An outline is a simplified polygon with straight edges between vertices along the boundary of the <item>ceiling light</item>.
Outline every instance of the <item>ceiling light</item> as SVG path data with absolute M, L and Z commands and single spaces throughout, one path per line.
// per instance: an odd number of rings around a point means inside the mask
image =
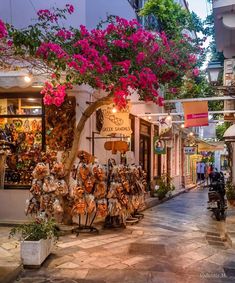
M 25 77 L 24 75 L 24 81 L 27 83 L 31 82 L 32 78 L 30 75 L 26 75 Z
M 117 113 L 117 109 L 114 107 L 113 106 L 112 113 Z

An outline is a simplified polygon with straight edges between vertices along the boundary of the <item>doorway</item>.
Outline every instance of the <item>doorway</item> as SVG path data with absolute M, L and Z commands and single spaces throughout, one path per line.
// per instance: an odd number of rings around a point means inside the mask
M 147 174 L 147 182 L 150 182 L 150 166 L 151 152 L 151 148 L 150 137 L 145 135 L 140 134 L 140 146 L 139 151 L 140 149 L 139 156 L 139 162 L 143 169 Z

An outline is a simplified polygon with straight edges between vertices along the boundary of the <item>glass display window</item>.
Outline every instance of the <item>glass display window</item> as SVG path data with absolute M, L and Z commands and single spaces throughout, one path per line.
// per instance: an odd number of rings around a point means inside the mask
M 40 161 L 42 149 L 45 147 L 45 127 L 44 108 L 42 102 L 42 98 L 40 94 L 9 94 L 4 97 L 4 94 L 0 99 L 0 145 L 8 145 L 6 162 L 5 179 L 4 188 L 26 188 L 31 185 L 32 177 L 32 172 L 36 164 Z

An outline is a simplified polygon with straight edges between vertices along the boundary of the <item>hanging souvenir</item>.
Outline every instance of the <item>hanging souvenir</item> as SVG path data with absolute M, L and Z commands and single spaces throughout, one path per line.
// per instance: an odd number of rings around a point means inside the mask
M 28 119 L 26 119 L 23 124 L 23 131 L 26 132 L 30 132 L 30 124 Z
M 32 146 L 34 143 L 34 134 L 32 133 L 26 133 L 26 141 L 29 146 Z
M 43 187 L 43 191 L 46 193 L 51 193 L 56 191 L 57 189 L 57 185 L 56 183 L 53 175 L 48 175 L 50 176 L 46 176 L 44 179 Z
M 39 131 L 38 130 L 38 123 L 36 119 L 34 119 L 31 123 L 31 128 L 33 132 Z
M 22 128 L 23 124 L 23 121 L 20 119 L 13 119 L 13 122 L 12 120 L 14 127 L 15 125 L 15 129 L 19 132 L 20 132 L 24 129 Z
M 68 193 L 68 187 L 65 181 L 63 180 L 56 180 L 55 185 L 56 189 L 55 190 L 55 194 L 58 196 L 66 196 Z
M 73 192 L 72 194 L 75 200 L 76 200 L 83 197 L 84 191 L 84 189 L 81 183 L 79 181 L 77 185 L 73 187 Z
M 82 199 L 78 199 L 75 203 L 72 208 L 71 213 L 73 216 L 80 215 L 85 215 L 86 211 L 86 206 L 87 206 L 86 202 L 84 198 L 80 198 Z
M 34 179 L 32 183 L 32 185 L 30 191 L 35 197 L 39 197 L 42 193 L 42 181 L 40 180 Z
M 56 162 L 53 166 L 51 172 L 53 174 L 57 177 L 55 178 L 59 178 L 59 179 L 64 177 L 65 175 L 65 169 L 63 164 L 58 162 Z
M 31 199 L 26 201 L 26 207 L 25 212 L 26 216 L 29 215 L 37 215 L 37 214 L 39 210 L 39 204 L 37 200 L 34 197 L 32 198 Z
M 88 176 L 84 183 L 85 191 L 85 192 L 89 194 L 92 193 L 95 181 L 95 178 L 92 176 Z
M 105 199 L 100 199 L 102 200 L 98 200 L 97 205 L 97 216 L 104 217 L 106 217 L 108 213 L 108 211 L 107 200 Z
M 95 184 L 94 196 L 98 199 L 103 198 L 106 196 L 107 190 L 106 183 L 104 182 L 99 182 Z
M 42 179 L 48 175 L 49 175 L 49 171 L 47 166 L 43 163 L 38 163 L 32 173 L 33 177 L 33 178 L 41 180 Z
M 45 194 L 41 196 L 40 201 L 40 208 L 43 212 L 44 210 L 48 216 L 52 216 L 53 214 L 53 205 L 54 201 L 52 195 L 50 194 Z
M 84 163 L 80 163 L 78 167 L 78 171 L 77 178 L 81 178 L 84 182 L 85 181 L 90 173 L 90 169 L 89 169 L 88 165 L 87 165 Z
M 57 223 L 62 223 L 63 217 L 63 213 L 64 211 L 58 199 L 55 199 L 54 203 L 53 204 L 53 215 Z
M 36 132 L 34 136 L 34 143 L 37 144 L 41 144 L 42 142 L 42 136 L 41 132 Z
M 94 196 L 91 194 L 89 194 L 85 196 L 86 201 L 87 205 L 87 209 L 86 209 L 88 214 L 90 214 L 96 211 L 96 204 Z

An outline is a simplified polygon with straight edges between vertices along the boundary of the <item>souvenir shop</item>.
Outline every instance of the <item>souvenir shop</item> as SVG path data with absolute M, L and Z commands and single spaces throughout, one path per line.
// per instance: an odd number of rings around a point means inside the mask
M 76 120 L 76 98 L 70 95 L 61 107 L 57 108 L 56 106 L 45 107 L 42 102 L 41 94 L 27 93 L 21 93 L 1 95 L 0 104 L 0 123 L 1 169 L 4 177 L 1 181 L 1 192 L 9 204 L 9 196 L 24 191 L 24 199 L 27 194 L 27 200 L 25 211 L 26 215 L 33 216 L 40 214 L 56 218 L 58 223 L 65 223 L 65 218 L 68 218 L 78 225 L 78 229 L 88 229 L 92 232 L 94 221 L 98 218 L 105 220 L 105 225 L 110 227 L 125 226 L 128 221 L 134 221 L 142 216 L 139 212 L 144 206 L 144 200 L 146 188 L 146 174 L 140 166 L 126 164 L 125 154 L 128 149 L 128 143 L 122 140 L 117 140 L 113 142 L 104 143 L 103 150 L 110 150 L 121 156 L 121 162 L 117 163 L 114 159 L 110 158 L 106 164 L 102 164 L 89 153 L 81 149 L 78 154 L 78 160 L 72 171 L 70 181 L 66 183 L 63 162 L 72 143 L 74 127 Z M 21 199 L 17 200 L 20 204 Z

